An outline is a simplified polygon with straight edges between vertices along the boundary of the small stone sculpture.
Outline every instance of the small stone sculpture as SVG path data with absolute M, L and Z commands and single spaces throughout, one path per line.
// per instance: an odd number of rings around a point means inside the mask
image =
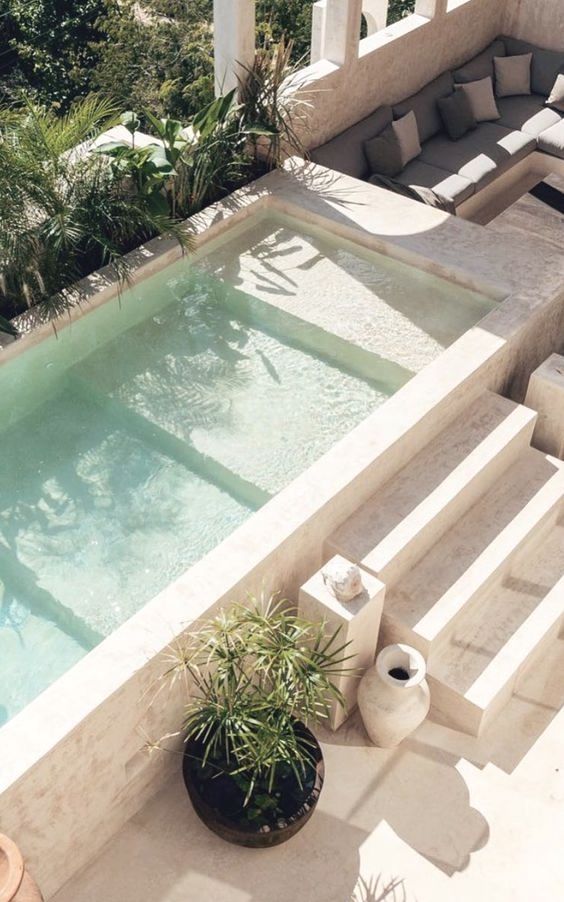
M 361 573 L 358 566 L 349 562 L 332 559 L 322 570 L 322 574 L 325 585 L 338 601 L 345 602 L 349 602 L 363 592 L 364 588 Z

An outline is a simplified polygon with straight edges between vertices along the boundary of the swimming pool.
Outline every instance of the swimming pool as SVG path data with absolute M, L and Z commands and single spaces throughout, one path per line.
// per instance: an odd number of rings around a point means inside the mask
M 0 473 L 0 719 L 8 719 L 243 522 L 395 392 L 422 366 L 494 306 L 493 302 L 379 255 L 371 254 L 282 218 L 259 216 L 195 260 L 181 260 L 153 276 L 33 347 L 0 367 L 1 464 Z

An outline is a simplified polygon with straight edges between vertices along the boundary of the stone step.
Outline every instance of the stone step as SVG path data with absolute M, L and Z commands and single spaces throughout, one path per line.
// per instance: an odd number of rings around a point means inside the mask
M 554 461 L 532 449 L 527 449 L 489 493 L 478 501 L 466 514 L 387 595 L 383 619 L 382 640 L 387 641 L 402 641 L 414 645 L 427 657 L 448 642 L 453 630 L 479 608 L 488 591 L 508 573 L 514 559 L 525 548 L 538 544 L 557 519 L 564 496 L 564 470 Z
M 494 485 L 530 443 L 536 419 L 534 411 L 491 392 L 483 392 L 467 410 L 447 427 L 330 537 L 325 548 L 326 558 L 339 554 L 359 564 L 386 583 L 388 589 L 436 543 L 478 499 Z
M 478 736 L 509 701 L 519 680 L 524 676 L 558 636 L 564 620 L 564 524 L 558 523 L 532 553 L 523 553 L 516 560 L 508 576 L 492 590 L 474 618 L 462 618 L 445 646 L 429 657 L 428 666 L 434 718 L 453 727 Z

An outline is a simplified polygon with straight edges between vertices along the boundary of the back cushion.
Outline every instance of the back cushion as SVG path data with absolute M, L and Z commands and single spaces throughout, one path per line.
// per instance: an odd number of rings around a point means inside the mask
M 455 83 L 468 83 L 490 77 L 494 80 L 494 65 L 493 60 L 495 56 L 500 57 L 506 55 L 506 47 L 504 43 L 501 39 L 497 39 L 478 55 L 460 68 L 454 71 L 453 75 Z
M 398 119 L 413 111 L 417 120 L 420 142 L 426 141 L 442 130 L 442 123 L 436 100 L 451 94 L 455 88 L 451 72 L 445 72 L 417 93 L 393 107 L 394 118 Z
M 325 144 L 310 152 L 309 156 L 312 161 L 321 165 L 345 174 L 361 179 L 367 178 L 370 173 L 364 150 L 364 142 L 381 133 L 393 121 L 392 109 L 388 106 L 381 106 L 367 117 L 335 137 Z
M 560 71 L 564 69 L 564 51 L 556 51 L 546 50 L 521 40 L 509 37 L 503 37 L 507 55 L 519 55 L 529 53 L 533 54 L 531 74 L 531 88 L 534 93 L 545 95 L 550 94 Z

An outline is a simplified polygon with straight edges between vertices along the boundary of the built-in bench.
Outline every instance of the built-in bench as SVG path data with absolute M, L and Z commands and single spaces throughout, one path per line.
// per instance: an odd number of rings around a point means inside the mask
M 551 171 L 564 171 L 564 113 L 546 103 L 560 72 L 564 73 L 564 52 L 546 50 L 514 38 L 503 36 L 495 40 L 479 54 L 457 70 L 444 73 L 409 98 L 392 106 L 381 106 L 370 115 L 310 153 L 312 162 L 357 178 L 378 183 L 394 182 L 388 186 L 401 191 L 402 187 L 425 198 L 425 191 L 443 201 L 446 209 L 468 216 L 482 207 L 487 200 L 515 185 L 525 183 L 525 191 Z M 530 94 L 495 97 L 500 116 L 494 121 L 483 121 L 458 140 L 451 140 L 444 129 L 437 101 L 453 94 L 458 86 L 490 77 L 495 86 L 495 57 L 516 56 L 532 53 Z M 379 135 L 395 120 L 400 119 L 411 111 L 415 112 L 422 152 L 391 180 L 383 180 L 371 172 L 364 148 L 365 142 Z

